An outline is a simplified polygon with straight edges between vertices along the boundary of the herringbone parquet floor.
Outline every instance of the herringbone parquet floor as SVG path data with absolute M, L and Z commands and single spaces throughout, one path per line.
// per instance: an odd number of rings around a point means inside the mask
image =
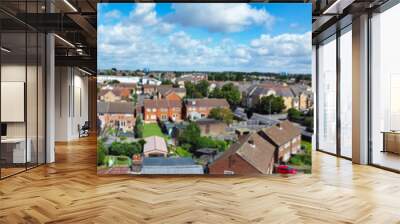
M 88 138 L 80 141 L 57 145 L 57 163 L 40 167 L 10 178 L 0 181 L 0 223 L 158 223 L 223 223 L 366 223 L 377 224 L 400 223 L 400 175 L 381 170 L 373 167 L 353 165 L 348 161 L 320 153 L 314 153 L 313 158 L 314 166 L 312 175 L 301 175 L 290 177 L 271 176 L 261 177 L 218 178 L 214 177 L 128 177 L 124 176 L 100 177 L 96 176 L 96 148 L 95 138 Z

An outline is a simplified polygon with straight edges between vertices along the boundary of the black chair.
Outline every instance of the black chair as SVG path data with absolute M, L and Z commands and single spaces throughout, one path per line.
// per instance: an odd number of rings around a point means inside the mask
M 79 124 L 78 126 L 79 134 L 79 138 L 84 137 L 90 136 L 89 135 L 90 126 L 89 121 L 85 121 L 84 125 L 81 128 Z

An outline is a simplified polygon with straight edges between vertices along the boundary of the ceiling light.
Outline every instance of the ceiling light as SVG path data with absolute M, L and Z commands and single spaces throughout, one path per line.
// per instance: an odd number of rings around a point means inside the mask
M 68 0 L 64 0 L 65 4 L 67 4 L 74 12 L 78 12 L 78 11 Z
M 70 42 L 60 36 L 56 34 L 53 35 L 65 43 L 73 48 L 75 48 L 75 45 L 74 45 Z
M 10 53 L 12 51 L 6 48 L 2 47 L 0 48 L 2 52 L 3 51 L 7 53 Z

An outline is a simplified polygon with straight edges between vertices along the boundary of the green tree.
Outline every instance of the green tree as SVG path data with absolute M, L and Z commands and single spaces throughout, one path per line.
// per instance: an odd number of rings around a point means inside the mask
M 104 140 L 98 140 L 97 145 L 97 165 L 99 166 L 104 164 L 104 160 L 107 153 L 107 149 L 104 143 Z
M 205 80 L 201 80 L 197 85 L 196 83 L 196 87 L 195 87 L 198 92 L 200 92 L 203 97 L 207 97 L 208 95 L 209 82 Z
M 180 145 L 189 144 L 191 149 L 192 150 L 193 150 L 200 136 L 201 132 L 199 127 L 196 123 L 192 122 L 190 122 L 183 130 L 179 135 L 178 138 Z
M 302 120 L 303 119 L 302 114 L 300 111 L 294 108 L 290 108 L 288 111 L 288 116 L 289 120 L 298 121 Z
M 162 79 L 162 85 L 173 85 L 173 82 L 172 81 L 168 79 L 164 79 L 163 81 Z
M 134 130 L 136 138 L 141 138 L 143 137 L 143 133 L 144 127 L 143 122 L 141 116 L 139 116 L 136 118 Z
M 238 106 L 240 104 L 241 100 L 241 94 L 238 88 L 232 83 L 226 83 L 220 90 L 217 86 L 210 94 L 213 98 L 225 98 L 228 102 L 232 108 L 234 108 Z
M 140 143 L 136 142 L 126 143 L 128 142 L 113 142 L 110 147 L 109 151 L 110 155 L 114 155 L 117 156 L 122 155 L 127 156 L 131 158 L 134 154 L 138 154 L 142 152 L 142 149 Z
M 264 114 L 281 113 L 285 108 L 285 106 L 283 98 L 280 96 L 268 95 L 270 96 L 265 96 L 261 98 L 259 103 L 257 104 L 256 105 L 256 110 L 260 113 Z
M 234 116 L 230 109 L 224 108 L 213 108 L 210 112 L 208 116 L 209 118 L 213 118 L 214 119 L 223 121 L 227 124 L 231 124 L 233 122 L 233 118 Z

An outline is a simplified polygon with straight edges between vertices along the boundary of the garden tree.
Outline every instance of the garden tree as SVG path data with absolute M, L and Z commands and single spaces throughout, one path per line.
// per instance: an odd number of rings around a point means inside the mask
M 212 108 L 208 116 L 210 118 L 211 118 L 225 122 L 226 124 L 230 124 L 233 122 L 233 118 L 234 116 L 230 109 L 224 108 Z
M 217 87 L 210 93 L 210 97 L 215 98 L 225 98 L 228 102 L 232 108 L 234 108 L 240 104 L 241 100 L 241 94 L 238 88 L 232 83 L 226 83 L 221 89 Z
M 201 132 L 199 127 L 196 123 L 192 122 L 190 122 L 183 130 L 179 135 L 178 138 L 180 145 L 186 144 L 190 144 L 192 146 L 191 149 L 196 145 L 197 141 L 200 136 Z
M 270 96 L 265 96 L 260 99 L 259 103 L 256 104 L 256 108 L 255 108 L 258 112 L 263 114 L 280 113 L 285 109 L 284 101 L 282 97 L 280 96 L 268 95 Z
M 199 84 L 194 84 L 190 82 L 185 82 L 186 95 L 190 98 L 202 98 L 207 96 L 208 95 L 208 91 L 209 85 L 208 81 L 204 80 L 203 80 L 198 83 Z
M 195 98 L 194 96 L 197 91 L 194 84 L 190 82 L 185 82 L 185 86 L 186 92 L 187 97 L 191 98 Z M 196 95 L 198 95 L 197 93 Z
M 173 82 L 172 81 L 168 79 L 164 79 L 162 82 L 162 85 L 173 85 Z
M 142 152 L 144 150 L 144 146 L 146 143 L 147 142 L 143 139 L 141 139 L 137 142 L 140 144 Z
M 133 107 L 136 107 L 137 102 L 138 98 L 138 97 L 137 93 L 133 90 L 131 90 L 131 94 Z
M 142 153 L 142 148 L 139 142 L 129 142 L 131 143 L 125 142 L 113 142 L 110 147 L 109 152 L 110 155 L 120 156 L 121 155 L 128 156 L 130 159 L 134 154 L 138 154 Z
M 313 128 L 314 122 L 313 117 L 305 117 L 304 120 L 304 122 L 303 122 L 306 127 L 310 130 L 313 130 L 314 126 Z
M 106 155 L 108 154 L 107 149 L 104 143 L 104 141 L 105 140 L 101 139 L 97 141 L 97 165 L 99 166 L 104 164 L 104 160 Z
M 208 95 L 209 82 L 205 80 L 202 80 L 196 84 L 196 90 L 201 93 L 201 94 L 203 97 L 207 97 Z
M 290 108 L 288 111 L 288 116 L 289 120 L 295 121 L 299 121 L 302 120 L 302 113 L 298 110 L 294 108 Z
M 134 130 L 136 138 L 141 138 L 143 137 L 143 133 L 144 127 L 143 122 L 141 116 L 139 116 L 136 118 Z
M 207 148 L 213 148 L 218 149 L 219 152 L 225 151 L 228 146 L 227 142 L 223 140 L 211 139 L 213 138 L 203 136 L 201 137 L 199 137 L 196 142 L 195 148 L 194 152 L 196 149 Z

